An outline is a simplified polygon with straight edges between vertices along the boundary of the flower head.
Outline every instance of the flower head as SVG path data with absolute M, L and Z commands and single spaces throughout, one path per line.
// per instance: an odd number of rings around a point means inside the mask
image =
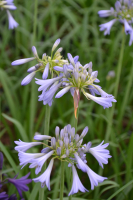
M 29 163 L 29 168 L 35 168 L 35 173 L 37 174 L 41 171 L 42 167 L 46 161 L 50 158 L 51 159 L 49 165 L 45 171 L 41 175 L 36 178 L 32 180 L 36 182 L 41 182 L 41 186 L 44 188 L 45 184 L 50 191 L 50 177 L 54 161 L 55 158 L 59 160 L 60 161 L 69 163 L 67 167 L 72 167 L 73 177 L 73 181 L 71 190 L 69 194 L 70 195 L 71 195 L 78 192 L 79 189 L 82 193 L 88 191 L 82 184 L 78 176 L 76 169 L 76 167 L 81 170 L 88 175 L 91 185 L 91 189 L 94 189 L 94 186 L 97 186 L 99 182 L 103 182 L 106 178 L 98 175 L 92 170 L 88 167 L 86 157 L 86 153 L 90 153 L 94 156 L 101 166 L 103 166 L 103 164 L 107 164 L 108 160 L 111 156 L 109 155 L 109 151 L 105 149 L 108 145 L 109 144 L 103 144 L 103 142 L 99 145 L 95 147 L 91 147 L 91 141 L 86 144 L 82 144 L 83 140 L 83 139 L 86 135 L 88 131 L 88 127 L 85 127 L 80 136 L 79 135 L 75 133 L 75 128 L 69 124 L 60 130 L 58 126 L 55 129 L 55 137 L 49 138 L 49 146 L 45 144 L 43 144 L 47 146 L 43 150 L 42 148 L 41 153 L 27 153 L 19 151 L 19 155 L 20 165 L 24 166 Z M 37 138 L 38 140 L 42 140 L 45 136 L 37 134 Z M 36 136 L 36 134 L 34 138 L 35 140 Z
M 13 2 L 13 0 L 2 0 L 0 3 L 1 10 L 2 9 L 6 9 L 8 17 L 9 25 L 9 29 L 13 29 L 17 27 L 19 25 L 14 19 L 11 14 L 9 10 L 15 10 L 16 8 L 16 7 Z
M 65 65 L 63 68 L 64 75 L 62 80 L 62 85 L 64 88 L 57 93 L 55 97 L 55 98 L 59 98 L 65 94 L 66 92 L 70 91 L 72 95 L 74 100 L 74 104 L 75 116 L 76 117 L 77 110 L 80 98 L 80 91 L 85 95 L 87 99 L 91 99 L 97 103 L 101 105 L 105 108 L 108 108 L 112 106 L 111 102 L 116 102 L 116 101 L 112 95 L 106 93 L 102 90 L 100 86 L 93 84 L 100 82 L 98 78 L 97 80 L 98 71 L 92 71 L 92 62 L 89 63 L 83 66 L 81 64 L 79 61 L 75 62 L 75 61 L 71 54 L 68 54 L 68 58 L 70 62 L 70 64 L 69 65 Z M 95 97 L 95 94 L 101 95 L 101 97 Z M 91 94 L 90 94 L 84 90 L 88 89 Z
M 67 63 L 67 60 L 64 60 L 61 55 L 62 48 L 57 49 L 56 53 L 55 50 L 58 45 L 59 45 L 60 39 L 57 39 L 54 44 L 52 48 L 51 56 L 46 55 L 46 53 L 45 52 L 42 56 L 42 58 L 39 58 L 37 51 L 35 46 L 32 47 L 32 50 L 34 57 L 22 59 L 16 60 L 12 62 L 12 65 L 19 65 L 24 64 L 33 60 L 36 60 L 37 62 L 38 63 L 28 69 L 27 72 L 31 74 L 28 75 L 22 80 L 21 85 L 26 85 L 30 83 L 31 81 L 35 76 L 38 71 L 42 72 L 42 79 L 45 80 L 48 78 L 49 73 L 56 75 L 59 75 L 59 71 L 58 73 L 55 69 L 54 71 L 54 66 L 58 65 L 57 64 L 57 62 L 60 67 L 63 67 L 63 64 Z
M 100 17 L 106 17 L 113 16 L 114 18 L 114 19 L 107 23 L 103 24 L 100 25 L 100 31 L 104 31 L 104 35 L 110 34 L 110 30 L 113 24 L 117 21 L 118 21 L 124 25 L 125 31 L 126 34 L 130 34 L 130 38 L 129 45 L 131 45 L 133 41 L 131 38 L 132 38 L 131 33 L 132 35 L 133 23 L 133 1 L 131 0 L 127 0 L 123 1 L 121 0 L 117 0 L 115 4 L 115 8 L 112 8 L 111 6 L 110 10 L 100 10 L 98 13 Z

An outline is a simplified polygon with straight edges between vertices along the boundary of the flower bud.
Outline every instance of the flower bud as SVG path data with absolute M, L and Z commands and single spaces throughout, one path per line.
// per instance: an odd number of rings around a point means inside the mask
M 56 140 L 58 140 L 59 136 L 59 132 L 60 130 L 58 126 L 56 126 L 55 130 Z
M 56 141 L 55 137 L 52 137 L 51 141 L 51 145 L 55 150 L 56 148 Z
M 60 137 L 62 141 L 64 138 L 64 131 L 63 128 L 60 132 Z
M 59 142 L 60 147 L 64 146 L 63 145 L 63 141 L 61 139 Z
M 66 156 L 69 156 L 69 150 L 67 148 L 66 152 Z
M 64 137 L 64 143 L 66 148 L 68 148 L 69 141 L 68 137 Z
M 77 143 L 79 139 L 79 135 L 77 133 L 75 136 L 75 140 Z
M 61 147 L 58 147 L 57 150 L 57 155 L 60 156 L 61 154 Z

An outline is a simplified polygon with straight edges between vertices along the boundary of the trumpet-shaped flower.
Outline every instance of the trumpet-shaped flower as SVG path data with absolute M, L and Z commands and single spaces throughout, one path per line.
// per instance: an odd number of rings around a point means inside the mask
M 9 23 L 9 29 L 13 29 L 17 27 L 19 24 L 15 21 L 10 12 L 10 11 L 7 10 L 8 19 Z
M 103 166 L 103 164 L 107 164 L 108 160 L 111 156 L 109 155 L 109 151 L 106 149 L 104 149 L 108 146 L 108 142 L 107 144 L 103 144 L 103 142 L 99 145 L 95 147 L 91 147 L 91 141 L 86 144 L 81 144 L 83 143 L 83 139 L 87 133 L 88 131 L 88 127 L 85 127 L 80 136 L 76 133 L 75 132 L 75 128 L 69 124 L 60 130 L 58 126 L 55 129 L 55 137 L 49 138 L 49 145 L 45 145 L 47 146 L 40 151 L 43 153 L 27 153 L 19 151 L 18 157 L 19 155 L 20 165 L 24 166 L 29 163 L 29 168 L 35 168 L 35 173 L 37 174 L 41 171 L 42 167 L 48 158 L 50 158 L 51 159 L 49 165 L 45 171 L 39 176 L 38 177 L 33 179 L 33 181 L 37 182 L 41 182 L 41 186 L 44 188 L 45 184 L 50 191 L 50 177 L 54 161 L 55 158 L 59 160 L 60 161 L 69 163 L 67 167 L 72 167 L 73 176 L 73 180 L 72 187 L 69 193 L 69 195 L 71 195 L 78 192 L 79 191 L 84 192 L 88 191 L 82 184 L 79 178 L 75 167 L 76 167 L 81 170 L 88 175 L 89 178 L 91 183 L 91 189 L 94 189 L 94 186 L 97 186 L 98 184 L 106 179 L 106 177 L 104 177 L 100 176 L 88 167 L 86 157 L 86 153 L 90 153 L 94 156 L 101 166 Z M 35 137 L 36 139 L 44 139 L 42 135 L 37 134 L 37 138 Z M 47 140 L 46 136 L 44 136 Z
M 92 170 L 88 167 L 87 173 L 90 180 L 91 186 L 91 190 L 95 189 L 94 188 L 94 186 L 98 186 L 98 183 L 100 183 L 104 181 L 104 180 L 108 178 L 104 177 L 103 177 L 97 174 Z
M 121 1 L 123 0 L 117 0 L 115 4 L 115 9 L 111 7 L 110 10 L 102 10 L 98 12 L 99 16 L 102 17 L 107 17 L 112 16 L 115 18 L 109 22 L 100 25 L 100 31 L 104 31 L 104 35 L 110 34 L 110 30 L 113 24 L 117 21 L 118 21 L 124 25 L 125 31 L 126 34 L 130 34 L 130 38 L 129 45 L 131 45 L 133 41 L 131 38 L 132 31 L 133 25 L 133 11 L 132 13 L 133 8 L 133 4 L 132 0 L 127 0 Z
M 16 28 L 19 24 L 15 21 L 11 14 L 9 10 L 15 10 L 17 7 L 14 5 L 13 0 L 12 1 L 6 0 L 1 0 L 0 2 L 0 6 L 1 8 L 6 10 L 7 12 L 8 19 L 9 23 L 9 29 L 13 29 Z
M 19 157 L 20 165 L 22 165 L 22 168 L 21 169 L 26 165 L 29 163 L 31 163 L 31 160 L 36 159 L 36 158 L 44 156 L 45 154 L 44 153 L 46 152 L 38 153 L 26 153 L 21 151 L 20 150 L 18 155 Z
M 25 152 L 26 151 L 30 148 L 34 146 L 42 144 L 41 142 L 31 142 L 27 143 L 29 142 L 24 142 L 20 140 L 19 141 L 15 141 L 15 144 L 19 145 L 16 147 L 15 148 L 16 151 L 21 151 Z
M 38 174 L 40 172 L 43 165 L 47 159 L 51 156 L 52 156 L 53 152 L 54 151 L 51 151 L 49 152 L 45 155 L 41 157 L 32 159 L 31 162 L 30 166 L 29 167 L 29 168 L 33 168 L 36 167 L 35 173 Z
M 103 145 L 103 141 L 104 142 L 103 140 L 98 146 L 90 148 L 88 151 L 90 153 L 96 158 L 99 163 L 99 164 L 103 169 L 103 164 L 107 164 L 108 162 L 108 158 L 112 158 L 111 157 L 109 154 L 109 150 L 105 149 L 109 144 L 110 143 L 107 143 Z
M 33 179 L 34 182 L 41 182 L 41 187 L 44 187 L 46 185 L 49 190 L 50 190 L 50 177 L 53 165 L 54 161 L 52 158 L 49 164 L 49 165 L 44 173 L 38 177 Z
M 68 61 L 63 59 L 60 53 L 62 50 L 62 48 L 59 48 L 55 53 L 53 52 L 58 45 L 60 41 L 60 39 L 57 39 L 54 44 L 52 48 L 52 50 L 51 57 L 45 54 L 44 52 L 41 59 L 39 57 L 35 46 L 32 47 L 32 51 L 34 55 L 34 57 L 22 59 L 16 60 L 11 63 L 14 67 L 14 65 L 19 65 L 24 64 L 31 61 L 36 60 L 37 62 L 38 63 L 28 69 L 27 72 L 31 74 L 28 75 L 22 80 L 21 85 L 26 85 L 30 83 L 31 81 L 35 76 L 38 71 L 42 72 L 42 79 L 45 80 L 48 78 L 49 73 L 50 73 L 57 76 L 58 74 L 59 76 L 59 72 L 54 69 L 58 62 L 58 66 L 60 67 L 63 67 L 63 64 L 68 63 Z
M 116 19 L 114 19 L 104 24 L 101 24 L 100 27 L 100 31 L 104 31 L 104 35 L 107 35 L 108 34 L 109 36 L 111 28 L 116 21 Z
M 14 179 L 8 178 L 8 182 L 12 183 L 16 188 L 17 189 L 20 196 L 22 199 L 22 191 L 28 191 L 29 189 L 27 185 L 28 184 L 32 182 L 32 179 L 26 179 L 29 177 L 30 173 L 30 171 L 28 174 L 24 176 L 19 179 L 16 179 L 18 175 L 13 178 Z
M 82 184 L 79 178 L 75 167 L 74 166 L 73 164 L 72 166 L 73 180 L 71 191 L 69 192 L 68 196 L 72 195 L 78 192 L 78 191 L 85 192 L 89 192 Z

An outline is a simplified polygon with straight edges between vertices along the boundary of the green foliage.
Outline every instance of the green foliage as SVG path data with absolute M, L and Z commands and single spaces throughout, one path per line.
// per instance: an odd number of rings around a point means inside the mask
M 33 137 L 35 132 L 45 133 L 44 126 L 44 121 L 45 107 L 42 103 L 37 101 L 38 94 L 37 87 L 33 82 L 26 86 L 21 86 L 21 80 L 26 76 L 27 70 L 34 62 L 18 66 L 11 66 L 11 62 L 20 58 L 27 58 L 32 56 L 31 50 L 33 38 L 34 1 L 29 0 L 17 1 L 13 1 L 17 7 L 16 11 L 12 12 L 15 19 L 20 25 L 14 30 L 8 30 L 8 23 L 6 13 L 0 10 L 0 38 L 3 38 L 0 42 L 0 71 L 1 115 L 0 117 L 3 130 L 0 134 L 1 139 L 0 148 L 4 153 L 5 160 L 3 172 L 12 177 L 19 171 L 19 176 L 24 175 L 29 171 L 28 166 L 20 170 L 17 154 L 14 149 L 15 145 L 14 140 L 22 139 L 26 142 L 33 141 Z M 122 28 L 120 24 L 114 25 L 109 36 L 105 36 L 99 30 L 99 25 L 110 19 L 103 19 L 98 17 L 97 12 L 103 9 L 107 10 L 114 5 L 115 1 L 86 0 L 38 0 L 37 31 L 35 45 L 40 57 L 45 52 L 49 55 L 53 43 L 57 38 L 61 37 L 61 46 L 64 48 L 63 55 L 65 59 L 69 51 L 74 56 L 79 54 L 79 60 L 83 65 L 92 61 L 93 65 L 93 70 L 98 70 L 98 77 L 100 80 L 100 84 L 107 93 L 113 94 L 114 90 L 116 77 L 108 79 L 106 74 L 113 69 L 116 73 L 118 64 L 122 40 Z M 73 196 L 73 200 L 81 200 L 90 199 L 101 200 L 106 199 L 127 200 L 132 199 L 133 193 L 133 153 L 132 149 L 133 145 L 133 90 L 131 90 L 133 73 L 133 46 L 128 46 L 129 37 L 126 35 L 125 49 L 122 64 L 122 68 L 118 90 L 117 101 L 111 126 L 111 134 L 108 141 L 110 143 L 109 147 L 112 157 L 109 161 L 109 164 L 104 166 L 104 171 L 100 168 L 95 160 L 88 154 L 89 165 L 95 172 L 109 178 L 92 191 L 91 191 L 88 177 L 82 172 L 78 171 L 84 185 L 89 191 L 89 193 L 79 193 Z M 81 96 L 78 127 L 77 129 L 79 134 L 85 126 L 89 126 L 89 131 L 85 138 L 85 142 L 90 141 L 94 144 L 97 144 L 106 138 L 106 133 L 107 127 L 110 122 L 109 119 L 111 108 L 105 110 L 99 105 Z M 54 135 L 54 130 L 57 125 L 62 128 L 69 123 L 74 126 L 73 103 L 73 99 L 70 94 L 66 94 L 59 99 L 55 99 L 51 108 L 50 131 L 50 135 Z M 51 178 L 51 192 L 45 188 L 44 192 L 51 200 L 59 198 L 60 170 L 60 165 L 56 161 Z M 37 200 L 40 184 L 31 183 L 30 188 L 30 192 L 26 194 L 26 199 L 33 200 Z M 65 173 L 64 200 L 69 198 L 67 196 L 69 192 L 68 183 L 70 179 L 69 168 L 65 166 Z M 32 152 L 39 152 L 38 147 L 34 147 Z M 35 177 L 34 170 L 31 170 L 31 178 Z M 9 195 L 12 194 L 12 189 L 9 189 Z

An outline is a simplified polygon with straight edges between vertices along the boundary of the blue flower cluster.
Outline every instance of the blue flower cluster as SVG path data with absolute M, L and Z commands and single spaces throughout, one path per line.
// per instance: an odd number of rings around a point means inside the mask
M 117 21 L 118 21 L 124 25 L 126 35 L 128 34 L 130 35 L 130 39 L 129 44 L 131 46 L 133 42 L 133 1 L 131 0 L 117 0 L 115 4 L 115 10 L 112 6 L 110 9 L 111 10 L 100 10 L 98 13 L 100 17 L 106 17 L 113 16 L 114 18 L 114 19 L 106 23 L 100 25 L 100 31 L 104 31 L 104 35 L 110 34 L 110 31 L 113 24 Z
M 42 79 L 37 79 L 37 77 L 35 83 L 41 86 L 38 89 L 38 91 L 42 91 L 42 93 L 39 97 L 39 101 L 43 101 L 44 105 L 48 104 L 50 107 L 52 104 L 54 95 L 61 87 L 61 90 L 56 94 L 55 98 L 59 98 L 69 91 L 72 95 L 74 99 L 75 115 L 76 116 L 78 105 L 80 98 L 80 91 L 84 94 L 87 99 L 95 101 L 97 103 L 105 108 L 108 108 L 112 106 L 112 102 L 116 102 L 116 101 L 112 95 L 105 92 L 100 88 L 102 87 L 93 83 L 98 83 L 101 81 L 97 78 L 98 74 L 98 71 L 92 71 L 92 62 L 87 63 L 83 66 L 78 60 L 79 56 L 72 57 L 71 53 L 67 53 L 68 59 L 64 60 L 61 55 L 60 53 L 62 49 L 63 48 L 59 48 L 55 53 L 53 53 L 55 49 L 59 44 L 61 39 L 57 39 L 54 44 L 52 48 L 52 50 L 51 57 L 46 55 L 47 54 L 43 54 L 42 59 L 39 59 L 37 52 L 35 47 L 32 47 L 32 52 L 33 50 L 34 57 L 23 59 L 17 60 L 12 62 L 12 65 L 19 65 L 33 60 L 37 60 L 38 64 L 29 68 L 27 72 L 31 73 L 25 77 L 22 81 L 21 83 L 22 85 L 26 85 L 31 82 L 31 81 L 35 76 L 37 71 L 42 71 Z M 47 79 L 50 72 L 54 76 L 49 79 Z M 96 95 L 100 95 L 97 98 Z
M 68 163 L 68 167 L 72 167 L 73 177 L 73 181 L 71 190 L 68 195 L 71 195 L 79 191 L 84 192 L 88 191 L 82 184 L 77 174 L 76 167 L 81 170 L 87 174 L 90 180 L 92 191 L 97 184 L 103 181 L 108 178 L 101 176 L 97 174 L 91 169 L 89 167 L 86 163 L 87 163 L 86 157 L 86 153 L 92 154 L 98 162 L 103 169 L 103 164 L 108 164 L 108 158 L 111 158 L 109 151 L 105 148 L 110 144 L 108 143 L 104 144 L 103 145 L 104 141 L 97 146 L 93 147 L 91 141 L 86 144 L 82 144 L 83 139 L 86 135 L 88 131 L 88 127 L 85 127 L 80 136 L 75 132 L 75 128 L 69 124 L 60 130 L 58 126 L 55 129 L 55 137 L 45 135 L 41 135 L 38 133 L 35 134 L 34 139 L 37 140 L 49 140 L 49 146 L 45 144 L 43 145 L 47 146 L 41 150 L 41 153 L 27 153 L 26 151 L 32 147 L 38 145 L 42 145 L 42 142 L 30 142 L 32 143 L 23 142 L 20 140 L 15 142 L 18 146 L 14 147 L 16 151 L 17 149 L 21 167 L 23 168 L 25 165 L 30 164 L 28 168 L 35 168 L 35 173 L 37 174 L 42 171 L 42 167 L 48 158 L 52 157 L 51 158 L 50 162 L 46 170 L 38 177 L 33 179 L 34 182 L 41 182 L 41 186 L 44 188 L 45 184 L 50 191 L 50 177 L 55 158 Z

